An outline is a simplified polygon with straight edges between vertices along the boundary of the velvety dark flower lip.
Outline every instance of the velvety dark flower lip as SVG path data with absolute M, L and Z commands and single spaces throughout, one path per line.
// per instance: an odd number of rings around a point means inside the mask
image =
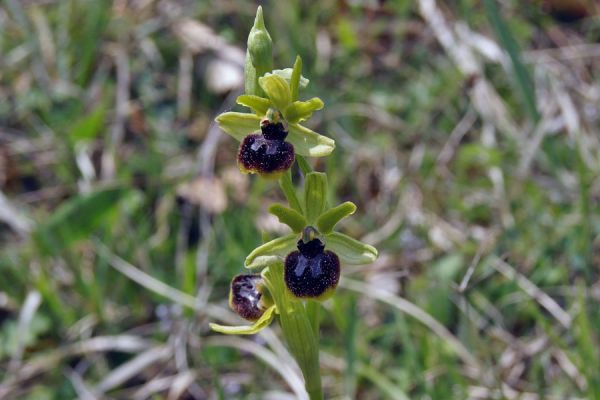
M 340 262 L 338 257 L 333 251 L 325 250 L 325 246 L 317 237 L 305 243 L 302 239 L 297 242 L 298 250 L 290 253 L 285 260 L 284 277 L 287 288 L 297 297 L 304 298 L 326 298 L 336 287 L 339 281 L 340 273 Z
M 264 177 L 276 176 L 290 168 L 293 163 L 295 158 L 294 147 L 289 143 L 284 141 L 287 136 L 287 132 L 281 122 L 277 123 L 270 123 L 267 119 L 261 123 L 261 134 L 249 134 L 242 141 L 238 153 L 238 163 L 242 171 L 248 173 L 257 173 Z
M 262 277 L 257 274 L 236 275 L 231 282 L 229 303 L 231 308 L 244 319 L 252 321 L 258 320 L 264 312 L 265 308 L 262 299 L 262 294 L 259 288 Z

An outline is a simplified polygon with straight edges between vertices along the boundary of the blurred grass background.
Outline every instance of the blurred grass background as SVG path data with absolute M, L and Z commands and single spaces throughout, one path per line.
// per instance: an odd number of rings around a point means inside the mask
M 594 0 L 323 1 L 262 1 L 278 68 L 290 67 L 298 53 L 311 83 L 301 97 L 321 96 L 326 105 L 311 127 L 337 140 L 336 153 L 314 165 L 329 174 L 332 203 L 352 199 L 359 207 L 358 214 L 344 223 L 343 230 L 379 248 L 381 256 L 373 266 L 344 268 L 341 286 L 322 314 L 322 369 L 327 399 L 600 399 L 600 5 Z M 236 143 L 211 123 L 218 113 L 235 107 L 234 100 L 241 90 L 245 41 L 258 3 L 248 1 L 158 0 L 3 0 L 0 13 L 0 399 L 285 399 L 298 397 L 299 373 L 279 340 L 275 326 L 254 337 L 226 337 L 209 332 L 208 321 L 240 322 L 227 308 L 228 281 L 243 270 L 243 258 L 260 243 L 261 233 L 273 236 L 285 231 L 265 212 L 270 203 L 283 200 L 275 184 L 240 174 L 235 165 Z

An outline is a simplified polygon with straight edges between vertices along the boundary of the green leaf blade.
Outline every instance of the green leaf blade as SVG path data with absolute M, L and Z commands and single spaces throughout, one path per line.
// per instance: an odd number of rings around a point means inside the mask
M 94 231 L 110 220 L 110 216 L 125 197 L 133 192 L 126 188 L 119 187 L 106 189 L 75 197 L 64 203 L 52 214 L 44 224 L 40 225 L 34 236 L 43 250 L 49 254 L 56 254 L 78 241 L 89 238 Z
M 536 100 L 535 87 L 528 70 L 522 60 L 521 53 L 518 44 L 501 14 L 496 4 L 495 0 L 484 0 L 483 3 L 486 15 L 496 35 L 499 39 L 502 45 L 509 54 L 519 89 L 523 98 L 526 109 L 533 121 L 537 122 L 540 118 Z

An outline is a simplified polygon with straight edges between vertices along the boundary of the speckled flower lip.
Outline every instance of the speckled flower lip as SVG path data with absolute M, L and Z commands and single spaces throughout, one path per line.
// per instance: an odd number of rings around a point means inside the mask
M 259 290 L 259 285 L 262 278 L 259 274 L 242 274 L 234 277 L 231 283 L 229 304 L 233 311 L 234 311 L 243 318 L 250 321 L 255 321 L 259 319 L 264 312 L 265 308 L 262 303 L 262 294 Z
M 250 173 L 256 173 L 262 176 L 271 177 L 276 177 L 291 167 L 295 159 L 294 147 L 289 143 L 284 141 L 288 134 L 281 122 L 277 123 L 272 123 L 265 119 L 261 124 L 261 134 L 251 134 L 245 137 L 241 143 L 238 153 L 238 165 L 243 172 Z
M 297 246 L 298 250 L 292 252 L 286 257 L 285 262 L 284 277 L 287 288 L 296 296 L 302 298 L 323 298 L 334 291 L 338 283 L 340 275 L 340 262 L 338 257 L 333 251 L 325 250 L 325 246 L 319 239 L 315 238 L 305 243 L 302 239 L 298 241 Z

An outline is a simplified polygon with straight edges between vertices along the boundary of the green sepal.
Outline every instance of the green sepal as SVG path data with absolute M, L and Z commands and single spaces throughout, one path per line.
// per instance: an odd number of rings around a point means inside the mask
M 278 69 L 274 70 L 270 73 L 266 74 L 268 75 L 272 74 L 277 75 L 286 80 L 290 85 L 291 86 L 292 79 L 294 72 L 295 71 L 291 68 L 287 68 L 283 69 Z M 299 84 L 299 88 L 303 89 L 307 87 L 310 82 L 310 80 L 305 77 L 300 75 Z
M 296 153 L 303 156 L 318 157 L 327 156 L 332 153 L 335 148 L 335 141 L 332 139 L 317 133 L 307 128 L 296 123 L 290 123 L 288 126 L 288 135 L 286 140 L 293 145 Z
M 251 325 L 233 326 L 226 326 L 213 323 L 209 324 L 210 328 L 214 331 L 225 334 L 231 334 L 246 335 L 255 334 L 270 325 L 275 315 L 276 307 L 277 306 L 273 305 L 266 309 L 262 316 Z
M 305 216 L 308 224 L 313 224 L 317 218 L 321 215 L 326 206 L 327 190 L 327 177 L 325 173 L 315 172 L 311 172 L 305 176 L 304 195 Z
M 338 255 L 342 263 L 355 265 L 371 263 L 377 259 L 378 255 L 377 249 L 372 246 L 368 245 L 339 232 L 334 232 L 325 236 L 326 238 L 325 248 L 332 251 Z
M 284 113 L 284 116 L 289 123 L 295 123 L 309 119 L 312 115 L 314 111 L 321 110 L 324 106 L 323 102 L 319 97 L 315 97 L 305 101 L 295 101 L 287 107 Z
M 254 114 L 234 112 L 227 112 L 218 116 L 215 120 L 219 125 L 222 130 L 239 141 L 243 141 L 244 137 L 252 133 L 260 130 L 260 124 L 261 118 Z
M 291 99 L 294 103 L 298 99 L 300 82 L 302 70 L 302 60 L 300 56 L 297 56 L 294 64 L 292 74 L 289 82 L 290 86 L 291 95 Z
M 320 232 L 324 234 L 328 234 L 332 232 L 336 224 L 343 219 L 353 214 L 357 209 L 355 204 L 351 202 L 345 202 L 335 207 L 331 208 L 322 214 L 317 218 L 316 223 L 317 228 Z
M 279 178 L 279 184 L 291 208 L 301 214 L 303 213 L 302 207 L 298 199 L 295 187 L 294 188 L 291 175 L 291 171 L 289 169 Z
M 304 228 L 307 224 L 304 216 L 295 210 L 284 206 L 280 204 L 274 204 L 269 207 L 269 212 L 274 215 L 278 218 L 280 222 L 285 224 L 291 228 L 294 233 L 300 233 Z
M 282 78 L 277 75 L 272 74 L 259 78 L 259 84 L 276 109 L 282 111 L 286 110 L 291 103 L 291 93 L 289 84 Z
M 254 249 L 247 257 L 244 264 L 246 268 L 253 269 L 266 267 L 277 262 L 281 262 L 281 257 L 285 256 L 296 248 L 298 237 L 298 235 L 294 233 L 270 241 Z
M 257 115 L 265 115 L 270 107 L 271 103 L 268 99 L 254 95 L 240 95 L 236 100 L 237 103 L 252 109 Z

